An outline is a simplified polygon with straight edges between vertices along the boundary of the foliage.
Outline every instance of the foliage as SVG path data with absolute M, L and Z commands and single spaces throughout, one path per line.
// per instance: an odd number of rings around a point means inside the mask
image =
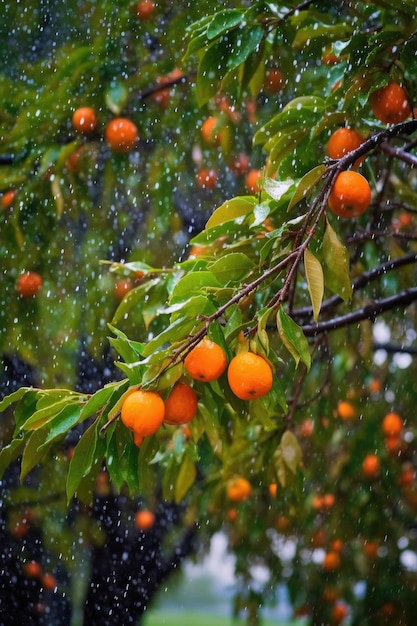
M 416 510 L 414 392 L 415 362 L 398 358 L 398 353 L 414 354 L 416 312 L 415 147 L 416 119 L 386 127 L 374 118 L 368 99 L 374 90 L 392 80 L 405 84 L 412 104 L 416 94 L 416 9 L 413 2 L 374 2 L 285 4 L 259 1 L 250 3 L 199 3 L 188 11 L 161 9 L 157 31 L 171 47 L 152 49 L 150 27 L 134 21 L 131 2 L 121 2 L 117 20 L 111 21 L 111 2 L 90 9 L 89 22 L 100 26 L 62 44 L 53 57 L 25 64 L 25 80 L 18 84 L 5 72 L 1 78 L 6 95 L 2 110 L 1 189 L 19 188 L 13 208 L 2 215 L 1 242 L 4 279 L 2 317 L 2 351 L 17 351 L 41 368 L 50 389 L 23 387 L 1 400 L 0 411 L 14 405 L 13 435 L 0 452 L 1 471 L 20 458 L 22 480 L 38 465 L 52 466 L 59 448 L 73 430 L 82 433 L 64 470 L 67 496 L 91 505 L 96 477 L 104 465 L 115 489 L 151 497 L 158 482 L 164 499 L 186 503 L 189 522 L 197 522 L 208 536 L 221 528 L 228 534 L 241 586 L 235 610 L 247 607 L 253 621 L 260 603 L 284 580 L 296 607 L 304 607 L 314 624 L 330 622 L 335 601 L 349 604 L 353 624 L 379 624 L 392 617 L 411 624 L 416 573 L 407 567 L 417 548 L 413 529 Z M 213 383 L 192 382 L 199 399 L 198 415 L 186 429 L 165 425 L 138 448 L 118 417 L 124 398 L 136 385 L 164 395 L 184 374 L 182 363 L 189 351 L 206 335 L 223 347 L 229 358 L 246 348 L 267 358 L 276 375 L 269 395 L 247 403 L 232 395 L 225 375 Z M 364 155 L 361 171 L 373 188 L 371 208 L 357 220 L 340 220 L 328 211 L 327 200 L 337 174 L 353 166 Z M 86 336 L 89 351 L 99 355 L 108 332 L 119 375 L 93 394 L 72 390 L 74 357 L 80 336 Z M 106 122 L 120 113 L 135 120 L 141 137 L 138 149 L 127 155 L 112 154 L 101 137 Z M 327 138 L 341 125 L 357 128 L 366 139 L 360 147 L 334 162 L 326 157 Z M 233 176 L 230 165 L 241 145 L 264 170 L 260 193 L 248 194 L 242 175 Z M 99 110 L 101 129 L 90 137 L 79 137 L 70 127 L 71 111 L 82 104 Z M 41 297 L 25 302 L 15 296 L 15 281 L 22 269 L 39 271 L 45 280 Z M 249 499 L 238 505 L 237 519 L 228 518 L 227 482 L 236 475 L 246 476 L 254 489 Z M 381 419 L 392 409 L 401 415 L 406 426 L 396 447 L 382 436 Z M 198 190 L 193 176 L 201 164 L 222 168 L 221 182 L 215 190 Z M 216 114 L 222 134 L 217 146 L 204 144 L 198 134 L 203 119 Z M 266 68 L 277 65 L 285 75 L 285 87 L 273 97 L 263 89 Z M 182 70 L 169 84 L 171 99 L 164 110 L 151 97 L 161 91 L 160 78 L 179 66 Z M 378 454 L 383 469 L 376 480 L 363 477 L 360 464 L 369 452 Z M 335 540 L 342 540 L 340 568 L 324 572 L 321 563 Z M 132 288 L 117 306 L 111 287 L 118 276 L 131 280 Z M 389 336 L 383 359 L 375 353 L 378 323 Z M 259 592 L 252 568 L 260 563 L 268 569 L 268 581 Z M 344 420 L 336 412 L 339 399 L 353 403 L 355 418 Z M 47 370 L 51 341 L 59 347 L 53 357 L 65 364 L 60 371 Z M 81 149 L 78 170 L 72 171 L 67 158 Z M 371 541 L 378 545 L 377 557 L 370 559 L 363 547 Z M 190 224 L 193 235 L 186 252 L 183 248 Z M 276 496 L 269 496 L 269 484 L 278 484 Z

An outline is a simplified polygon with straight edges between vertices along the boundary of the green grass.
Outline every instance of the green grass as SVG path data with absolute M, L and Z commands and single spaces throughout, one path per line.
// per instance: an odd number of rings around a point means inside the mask
M 162 611 L 155 610 L 148 613 L 144 621 L 144 626 L 239 626 L 244 626 L 244 621 L 240 622 L 236 622 L 231 618 L 213 614 L 209 615 L 204 613 L 187 611 L 186 612 L 174 611 L 171 613 L 167 610 Z M 261 626 L 301 626 L 305 622 L 300 621 L 292 622 L 277 622 L 276 620 L 264 619 Z

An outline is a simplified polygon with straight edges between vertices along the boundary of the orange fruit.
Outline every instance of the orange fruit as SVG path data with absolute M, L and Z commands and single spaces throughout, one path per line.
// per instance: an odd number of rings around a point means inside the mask
M 365 140 L 363 136 L 357 131 L 353 129 L 343 127 L 336 130 L 331 136 L 327 145 L 327 152 L 329 157 L 333 159 L 338 159 L 358 148 Z M 352 167 L 356 168 L 358 167 L 365 157 L 363 156 L 356 160 Z
M 238 512 L 236 508 L 232 507 L 227 512 L 227 519 L 231 522 L 232 522 L 236 521 L 238 516 Z
M 201 134 L 204 141 L 206 144 L 213 146 L 219 145 L 219 133 L 215 131 L 218 124 L 218 119 L 214 116 L 210 116 L 206 118 L 201 127 Z
M 376 558 L 378 554 L 378 551 L 379 547 L 377 543 L 373 541 L 364 541 L 363 551 L 367 558 L 372 560 Z
M 171 98 L 171 87 L 168 87 L 164 89 L 158 89 L 152 94 L 151 99 L 155 102 L 163 109 L 167 108 L 170 102 Z M 177 80 L 185 76 L 179 68 L 174 68 L 171 72 L 163 76 L 156 77 L 155 85 L 157 88 Z
M 241 502 L 247 499 L 251 495 L 252 489 L 251 485 L 248 480 L 240 476 L 237 476 L 227 482 L 227 495 L 230 500 L 236 502 Z
M 52 591 L 56 589 L 57 587 L 57 580 L 53 574 L 49 573 L 45 573 L 41 578 L 41 582 L 42 586 L 45 590 Z
M 196 179 L 198 186 L 204 189 L 215 189 L 218 179 L 218 175 L 215 169 L 209 168 L 202 168 L 197 172 Z
M 339 553 L 342 552 L 344 545 L 343 541 L 341 539 L 337 539 L 331 542 L 331 551 Z
M 348 609 L 345 604 L 341 602 L 337 602 L 332 608 L 331 613 L 331 621 L 332 625 L 340 625 L 344 621 L 348 614 Z
M 344 420 L 347 420 L 355 418 L 356 412 L 354 407 L 350 402 L 346 401 L 340 401 L 338 404 L 337 409 L 337 413 L 340 418 Z
M 322 564 L 322 568 L 327 572 L 333 572 L 339 569 L 341 564 L 341 561 L 339 553 L 334 551 L 330 551 L 325 554 Z
M 148 510 L 141 510 L 136 513 L 135 518 L 135 524 L 137 528 L 143 531 L 147 531 L 153 527 L 155 522 L 155 515 L 152 511 Z
M 115 284 L 114 289 L 114 293 L 117 300 L 121 301 L 129 291 L 131 291 L 134 286 L 133 282 L 131 280 L 125 279 L 119 279 Z
M 384 124 L 395 124 L 405 121 L 411 114 L 411 108 L 407 92 L 400 84 L 392 81 L 385 86 L 378 89 L 371 94 L 370 99 L 370 104 L 375 117 Z
M 263 90 L 267 93 L 273 95 L 279 93 L 285 86 L 285 78 L 283 73 L 279 69 L 275 68 L 269 68 L 266 72 L 263 84 Z
M 328 509 L 333 507 L 335 503 L 335 498 L 334 494 L 329 493 L 325 494 L 324 493 L 322 500 L 322 507 Z
M 261 190 L 261 180 L 263 176 L 262 170 L 256 169 L 251 169 L 247 174 L 245 180 L 246 187 L 249 193 L 255 194 Z
M 184 360 L 185 369 L 191 378 L 205 382 L 210 382 L 218 379 L 224 372 L 227 366 L 227 358 L 223 348 L 211 340 L 207 338 L 204 339 L 188 353 Z
M 338 173 L 328 199 L 328 205 L 331 211 L 336 215 L 343 218 L 351 218 L 361 216 L 368 208 L 371 201 L 371 190 L 368 182 L 364 176 L 354 171 L 349 170 Z
M 374 479 L 378 477 L 380 472 L 380 461 L 378 457 L 374 454 L 369 454 L 364 458 L 362 465 L 362 471 L 365 477 L 370 479 Z
M 384 435 L 389 438 L 394 437 L 399 437 L 403 428 L 403 423 L 402 419 L 397 413 L 391 412 L 385 416 L 382 422 L 382 430 Z
M 269 483 L 268 490 L 271 497 L 276 497 L 277 491 L 277 484 L 275 483 L 271 483 L 270 485 Z
M 132 151 L 135 147 L 139 138 L 137 126 L 132 121 L 126 118 L 118 117 L 120 118 L 115 118 L 108 123 L 105 130 L 105 138 L 107 143 L 112 150 L 117 153 L 127 153 Z
M 36 561 L 32 560 L 33 561 L 28 561 L 24 563 L 23 567 L 23 571 L 26 576 L 30 578 L 39 578 L 42 574 L 42 567 L 40 563 Z
M 386 437 L 385 440 L 385 446 L 387 450 L 390 454 L 396 455 L 400 454 L 401 447 L 402 443 L 401 438 L 398 436 L 394 436 L 390 437 Z
M 231 361 L 229 365 L 227 374 L 230 387 L 234 394 L 239 398 L 243 400 L 251 400 L 262 397 L 269 393 L 273 383 L 273 374 L 272 369 L 268 362 L 261 356 L 251 352 L 243 352 L 236 355 Z
M 17 290 L 20 296 L 24 298 L 32 298 L 36 296 L 39 292 L 41 288 L 43 283 L 42 278 L 38 273 L 29 271 L 23 274 L 18 278 L 17 285 Z
M 229 164 L 230 169 L 236 176 L 248 173 L 250 166 L 250 159 L 248 155 L 244 153 L 238 153 L 234 158 Z
M 72 124 L 75 130 L 79 132 L 87 134 L 94 131 L 98 125 L 98 119 L 96 113 L 94 109 L 90 107 L 81 107 L 74 111 L 72 118 Z
M 139 389 L 131 392 L 123 402 L 121 410 L 121 419 L 125 426 L 134 432 L 137 438 L 141 438 L 152 435 L 159 429 L 163 422 L 165 414 L 165 406 L 163 400 L 157 393 L 150 391 L 145 391 Z
M 151 0 L 143 0 L 137 4 L 136 10 L 136 14 L 139 20 L 144 21 L 152 17 L 155 10 L 155 3 Z
M 1 200 L 1 205 L 4 210 L 5 210 L 11 207 L 17 194 L 17 189 L 11 189 L 3 193 Z
M 171 425 L 180 425 L 188 423 L 196 416 L 198 403 L 196 394 L 192 387 L 186 383 L 180 381 L 175 384 L 165 401 L 165 413 L 164 422 Z

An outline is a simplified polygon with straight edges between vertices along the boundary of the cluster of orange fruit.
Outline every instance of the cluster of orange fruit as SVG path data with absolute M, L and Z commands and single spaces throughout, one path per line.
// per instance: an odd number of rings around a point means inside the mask
M 328 199 L 328 205 L 331 211 L 336 215 L 343 218 L 356 218 L 366 212 L 371 202 L 371 189 L 367 180 L 364 176 L 355 171 L 364 160 L 365 154 L 353 162 L 352 169 L 338 173 Z M 395 82 L 390 83 L 374 91 L 370 97 L 370 106 L 376 118 L 384 124 L 397 124 L 403 122 L 411 116 L 412 112 L 408 95 L 403 86 Z M 364 143 L 365 139 L 356 129 L 344 127 L 338 129 L 331 135 L 327 147 L 328 156 L 333 159 L 339 159 L 358 148 Z
M 251 352 L 240 352 L 228 363 L 226 354 L 222 347 L 205 337 L 187 355 L 184 360 L 184 368 L 189 377 L 195 380 L 207 383 L 217 380 L 227 370 L 227 377 L 230 388 L 237 397 L 243 400 L 251 400 L 262 397 L 269 393 L 273 383 L 273 374 L 272 369 L 266 359 L 259 355 Z M 153 434 L 161 427 L 163 423 L 171 425 L 184 425 L 191 421 L 197 414 L 198 402 L 196 392 L 185 380 L 178 380 L 164 401 L 158 392 L 139 389 L 133 390 L 126 396 L 121 408 L 121 421 L 133 432 L 135 443 L 140 446 L 144 438 Z

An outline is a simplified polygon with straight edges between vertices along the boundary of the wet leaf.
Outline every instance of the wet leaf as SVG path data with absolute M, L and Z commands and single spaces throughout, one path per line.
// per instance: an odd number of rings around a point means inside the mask
M 207 35 L 208 39 L 213 39 L 217 37 L 224 32 L 230 30 L 234 28 L 240 24 L 243 18 L 243 12 L 239 10 L 235 9 L 231 9 L 217 13 L 211 21 L 207 29 Z
M 288 210 L 290 210 L 297 204 L 305 198 L 317 184 L 320 180 L 327 168 L 323 165 L 319 165 L 311 170 L 306 174 L 303 177 L 298 183 L 295 191 L 288 206 Z
M 283 343 L 293 357 L 297 367 L 301 358 L 308 370 L 311 367 L 311 358 L 307 340 L 302 330 L 285 312 L 281 306 L 276 315 L 278 332 Z
M 277 201 L 281 200 L 281 199 L 291 188 L 294 184 L 294 179 L 287 179 L 282 181 L 274 179 L 267 177 L 264 182 L 263 188 L 267 194 Z
M 248 273 L 253 269 L 253 263 L 245 254 L 239 253 L 231 253 L 218 259 L 208 265 L 211 273 L 216 276 L 216 277 L 222 285 L 226 285 L 231 282 L 240 281 L 247 277 Z
M 229 221 L 244 217 L 253 210 L 257 202 L 256 198 L 248 197 L 237 197 L 227 201 L 215 210 L 207 222 L 205 229 L 207 230 L 225 223 Z
M 92 423 L 87 429 L 81 437 L 75 448 L 69 467 L 66 485 L 67 501 L 69 502 L 77 491 L 79 485 L 82 479 L 87 476 L 91 469 L 95 458 L 95 452 L 98 439 L 97 427 L 96 423 Z
M 348 252 L 346 248 L 339 239 L 336 233 L 328 221 L 326 221 L 326 227 L 323 239 L 321 251 L 325 268 L 325 284 L 328 289 L 337 294 L 346 302 L 350 302 L 352 295 L 352 287 L 350 275 L 350 261 Z
M 175 488 L 175 500 L 177 503 L 181 502 L 191 487 L 194 483 L 196 478 L 196 469 L 194 461 L 191 458 L 189 454 L 185 453 L 176 481 Z
M 324 290 L 324 281 L 323 270 L 320 262 L 308 248 L 306 248 L 304 254 L 304 264 L 308 288 L 312 304 L 314 321 L 317 321 L 323 300 Z
M 297 439 L 293 432 L 289 430 L 286 430 L 283 435 L 280 443 L 280 447 L 282 455 L 282 458 L 287 467 L 295 474 L 300 465 L 302 457 L 302 453 Z

